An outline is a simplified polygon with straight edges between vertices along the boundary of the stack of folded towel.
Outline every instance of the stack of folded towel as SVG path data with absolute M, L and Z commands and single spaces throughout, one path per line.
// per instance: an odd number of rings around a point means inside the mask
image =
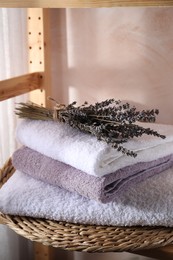
M 0 191 L 0 211 L 7 214 L 23 215 L 53 219 L 78 223 L 120 225 L 163 225 L 168 226 L 173 225 L 173 216 L 172 212 L 173 198 L 173 192 L 171 188 L 173 184 L 173 139 L 173 126 L 166 125 L 150 124 L 149 127 L 157 131 L 161 134 L 166 135 L 166 139 L 145 135 L 140 138 L 133 138 L 123 145 L 127 148 L 134 151 L 138 154 L 136 158 L 131 157 L 122 154 L 104 142 L 98 141 L 95 137 L 72 128 L 66 124 L 48 121 L 23 120 L 17 129 L 17 138 L 23 146 L 13 154 L 13 165 L 17 170 L 13 177 L 4 185 Z M 141 124 L 145 127 L 148 127 L 148 124 Z

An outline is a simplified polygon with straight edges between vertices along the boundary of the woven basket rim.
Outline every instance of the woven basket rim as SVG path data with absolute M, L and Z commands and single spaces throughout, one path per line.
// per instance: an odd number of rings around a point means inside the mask
M 128 227 L 104 226 L 98 225 L 76 224 L 59 221 L 28 217 L 16 216 L 8 215 L 0 213 L 0 221 L 19 234 L 30 240 L 40 242 L 47 245 L 73 251 L 94 252 L 118 252 L 125 251 L 132 252 L 136 250 L 156 248 L 167 245 L 173 244 L 173 228 L 163 227 L 154 227 L 148 226 L 142 227 L 138 226 Z M 13 175 L 15 171 L 10 158 L 0 171 L 0 187 Z

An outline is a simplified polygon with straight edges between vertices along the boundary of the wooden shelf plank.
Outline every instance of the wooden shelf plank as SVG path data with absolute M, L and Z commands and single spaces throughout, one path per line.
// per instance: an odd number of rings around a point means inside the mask
M 11 78 L 6 80 L 0 81 L 0 101 L 26 93 L 36 89 L 40 89 L 42 86 L 42 74 L 44 73 L 36 72 L 34 73 L 32 73 L 24 75 L 17 77 Z
M 22 0 L 24 1 L 18 0 L 0 0 L 0 6 L 3 7 L 33 7 L 50 8 L 54 8 L 79 7 L 106 7 L 127 6 L 173 6 L 173 0 L 82 0 L 84 1 L 78 0 L 41 0 L 43 1 L 37 0 Z

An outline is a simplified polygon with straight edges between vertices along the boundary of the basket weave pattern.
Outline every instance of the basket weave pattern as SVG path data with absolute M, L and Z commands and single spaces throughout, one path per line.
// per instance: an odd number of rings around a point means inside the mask
M 136 250 L 155 248 L 167 245 L 173 244 L 173 228 L 155 227 L 124 227 L 102 226 L 75 224 L 34 218 L 17 216 L 5 215 L 0 213 L 0 222 L 9 226 L 12 230 L 30 240 L 40 242 L 46 245 L 74 251 L 93 252 L 116 252 L 125 251 L 132 252 Z M 0 187 L 10 178 L 15 171 L 10 159 L 8 161 L 0 171 Z

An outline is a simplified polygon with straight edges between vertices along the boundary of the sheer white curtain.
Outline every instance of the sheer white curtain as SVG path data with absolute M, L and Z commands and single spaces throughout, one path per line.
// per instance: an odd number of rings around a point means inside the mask
M 27 32 L 26 28 L 27 24 L 26 13 L 26 9 L 5 8 L 1 8 L 0 11 L 0 80 L 6 79 L 12 77 L 27 73 Z M 16 147 L 16 144 L 14 136 L 15 128 L 17 119 L 14 115 L 14 111 L 15 103 L 27 100 L 27 95 L 22 95 L 22 96 L 10 99 L 6 101 L 0 102 L 0 168 L 7 159 L 8 159 Z
M 1 80 L 27 73 L 27 32 L 26 28 L 27 24 L 27 9 L 22 9 L 0 8 L 0 80 Z M 15 103 L 23 101 L 25 102 L 27 98 L 27 95 L 22 95 L 22 96 L 10 99 L 2 102 L 0 102 L 0 167 L 2 167 L 3 163 L 8 159 L 13 152 L 17 145 L 14 136 L 17 118 L 14 114 Z M 27 259 L 25 260 L 33 259 L 31 254 L 32 250 L 30 248 L 32 244 L 17 235 L 4 226 L 0 225 L 0 260 L 20 260 Z

